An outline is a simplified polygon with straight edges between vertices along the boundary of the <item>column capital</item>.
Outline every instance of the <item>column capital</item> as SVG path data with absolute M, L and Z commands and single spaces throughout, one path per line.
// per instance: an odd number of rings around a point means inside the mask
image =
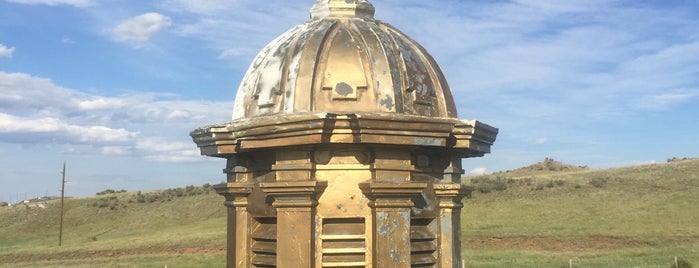
M 224 196 L 226 200 L 224 204 L 229 207 L 240 207 L 247 206 L 247 196 L 253 191 L 254 184 L 249 182 L 235 182 L 231 183 L 226 183 L 218 184 L 213 186 L 217 193 L 218 194 Z
M 448 183 L 446 184 L 434 184 L 435 195 L 439 200 L 440 208 L 460 208 L 464 206 L 460 202 L 464 197 L 469 196 L 474 189 L 471 187 L 455 183 Z
M 409 182 L 395 182 L 371 181 L 370 182 L 360 183 L 359 186 L 363 193 L 371 200 L 370 206 L 377 208 L 386 208 L 411 207 L 415 204 L 410 200 L 414 197 L 421 194 L 423 190 L 427 188 L 427 183 Z
M 259 184 L 265 194 L 274 198 L 273 207 L 278 208 L 307 208 L 314 207 L 317 203 L 317 196 L 324 190 L 328 183 L 324 181 L 279 181 L 275 182 L 264 182 Z

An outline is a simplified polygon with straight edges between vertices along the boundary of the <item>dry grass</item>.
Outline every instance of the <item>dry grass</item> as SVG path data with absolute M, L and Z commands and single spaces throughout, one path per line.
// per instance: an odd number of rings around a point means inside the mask
M 669 267 L 676 255 L 695 265 L 699 264 L 699 218 L 696 198 L 699 194 L 699 159 L 661 164 L 600 170 L 547 171 L 494 174 L 504 179 L 505 189 L 484 194 L 476 192 L 471 199 L 464 200 L 463 223 L 463 254 L 469 267 L 566 267 L 571 258 L 576 267 Z M 148 203 L 129 202 L 136 193 L 118 193 L 87 198 L 71 199 L 67 202 L 64 246 L 58 248 L 58 208 L 56 200 L 48 202 L 45 209 L 21 206 L 0 208 L 0 267 L 165 267 L 221 267 L 225 262 L 225 208 L 221 197 L 212 193 L 201 195 L 173 197 Z M 115 196 L 118 204 L 101 207 L 94 204 L 107 196 Z M 598 187 L 590 183 L 597 178 L 605 178 L 605 183 Z

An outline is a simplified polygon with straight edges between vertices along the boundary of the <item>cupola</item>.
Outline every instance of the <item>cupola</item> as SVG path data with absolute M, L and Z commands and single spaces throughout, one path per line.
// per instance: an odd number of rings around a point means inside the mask
M 433 117 L 457 117 L 452 95 L 443 73 L 431 55 L 418 43 L 391 25 L 374 19 L 374 6 L 365 0 L 318 0 L 311 10 L 311 19 L 304 24 L 294 27 L 267 45 L 256 57 L 242 80 L 236 97 L 233 119 L 308 113 L 392 113 Z

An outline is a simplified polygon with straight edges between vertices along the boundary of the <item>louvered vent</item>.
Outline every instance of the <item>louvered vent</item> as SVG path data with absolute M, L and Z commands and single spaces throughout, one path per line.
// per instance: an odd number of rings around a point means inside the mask
M 251 227 L 252 241 L 252 261 L 253 267 L 267 268 L 272 267 L 277 267 L 276 263 L 277 227 L 277 218 L 256 218 Z
M 437 250 L 437 245 L 436 236 L 431 225 L 435 220 L 428 218 L 426 219 L 412 219 L 411 222 L 410 232 L 411 242 L 411 267 L 437 267 L 435 254 Z
M 323 219 L 322 242 L 322 267 L 351 267 L 355 268 L 362 267 L 366 267 L 366 251 L 365 218 L 335 218 L 331 219 Z

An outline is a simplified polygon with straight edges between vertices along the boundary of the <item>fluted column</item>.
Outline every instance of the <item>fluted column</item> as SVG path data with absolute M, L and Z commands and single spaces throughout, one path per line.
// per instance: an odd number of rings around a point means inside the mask
M 227 215 L 228 219 L 227 230 L 227 268 L 246 268 L 250 267 L 249 260 L 250 234 L 248 230 L 250 223 L 250 216 L 247 210 L 248 202 L 248 195 L 252 192 L 253 184 L 246 182 L 239 182 L 235 183 L 226 183 L 215 185 L 214 187 L 217 193 L 225 197 L 224 203 L 228 210 Z
M 373 181 L 371 182 L 363 183 L 359 185 L 365 195 L 371 200 L 370 205 L 372 209 L 373 218 L 372 235 L 372 241 L 374 250 L 373 259 L 373 267 L 390 268 L 410 268 L 411 249 L 410 244 L 410 212 L 414 204 L 411 200 L 414 196 L 418 195 L 427 187 L 427 183 L 403 182 L 385 182 Z
M 277 211 L 277 265 L 280 267 L 299 268 L 305 268 L 314 267 L 314 221 L 315 207 L 317 204 L 317 196 L 326 186 L 327 182 L 311 181 L 281 181 L 277 182 L 271 182 L 261 183 L 262 191 L 269 196 L 274 198 L 272 205 Z
M 439 247 L 440 251 L 438 264 L 440 268 L 444 268 L 461 267 L 461 246 L 460 233 L 461 229 L 460 212 L 463 205 L 460 201 L 471 191 L 460 184 L 453 183 L 447 184 L 434 184 L 435 195 L 438 200 L 439 208 Z

